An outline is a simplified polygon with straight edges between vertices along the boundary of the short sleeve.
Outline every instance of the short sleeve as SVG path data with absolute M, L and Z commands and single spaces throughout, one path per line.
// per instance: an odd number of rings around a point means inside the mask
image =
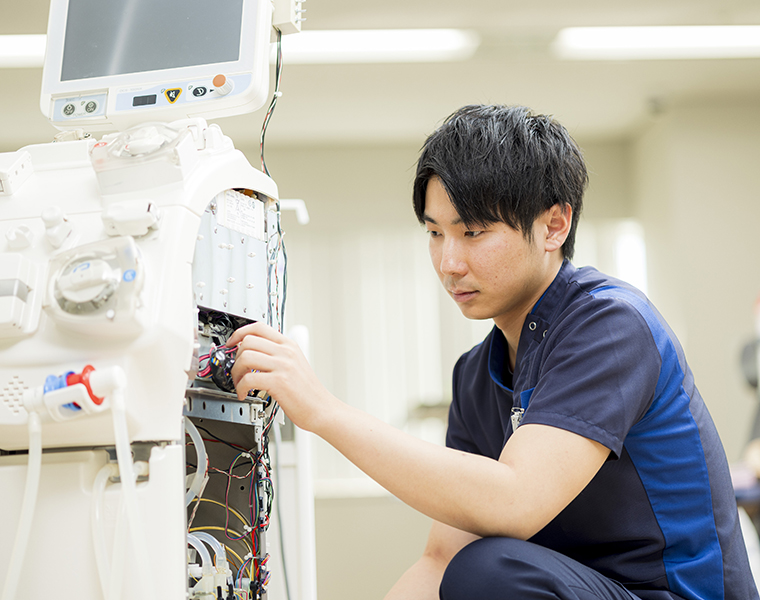
M 646 412 L 653 401 L 662 362 L 649 325 L 634 305 L 623 298 L 608 297 L 598 298 L 589 295 L 585 300 L 574 305 L 560 320 L 557 327 L 547 335 L 536 385 L 532 392 L 522 422 L 549 425 L 564 429 L 601 443 L 619 457 L 629 430 Z
M 463 396 L 461 388 L 461 373 L 468 354 L 464 354 L 458 360 L 453 371 L 452 391 L 453 393 L 452 402 L 449 408 L 448 425 L 446 437 L 446 446 L 455 449 L 471 453 L 480 454 L 478 446 L 473 440 L 472 432 L 470 431 L 464 418 L 461 404 Z
M 455 366 L 453 374 L 453 399 L 449 411 L 449 419 L 446 443 L 448 447 L 496 459 L 500 456 L 512 406 L 512 398 L 510 393 L 496 385 L 491 378 L 488 366 L 489 349 L 496 330 L 495 327 L 485 341 L 463 355 Z

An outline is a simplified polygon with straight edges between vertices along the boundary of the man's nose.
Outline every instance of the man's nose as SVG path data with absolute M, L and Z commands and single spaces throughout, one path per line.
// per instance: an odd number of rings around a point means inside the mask
M 440 269 L 443 274 L 450 275 L 462 275 L 466 273 L 467 269 L 467 263 L 461 247 L 454 241 L 447 241 L 443 243 L 441 258 Z

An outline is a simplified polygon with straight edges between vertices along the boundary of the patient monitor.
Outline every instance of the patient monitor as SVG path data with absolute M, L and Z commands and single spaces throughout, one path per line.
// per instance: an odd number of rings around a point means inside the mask
M 121 2 L 98 0 L 70 0 L 52 2 L 48 30 L 48 47 L 42 83 L 41 110 L 56 127 L 67 129 L 83 126 L 91 130 L 120 129 L 149 121 L 175 120 L 181 117 L 202 116 L 206 118 L 249 112 L 262 106 L 268 93 L 269 43 L 272 26 L 272 3 L 267 1 L 231 0 L 212 2 L 205 0 L 131 0 Z
M 252 390 L 242 402 L 236 397 L 229 373 L 236 353 L 224 343 L 238 326 L 261 320 L 282 331 L 286 274 L 278 190 L 274 180 L 253 167 L 221 129 L 204 118 L 252 111 L 266 102 L 273 23 L 281 31 L 296 31 L 300 2 L 260 0 L 52 0 L 40 108 L 57 128 L 72 130 L 67 141 L 33 145 L 0 156 L 0 540 L 0 600 L 34 600 L 52 597 L 62 600 L 315 599 L 313 520 L 306 439 L 287 422 L 266 390 Z M 110 131 L 97 139 L 89 132 Z

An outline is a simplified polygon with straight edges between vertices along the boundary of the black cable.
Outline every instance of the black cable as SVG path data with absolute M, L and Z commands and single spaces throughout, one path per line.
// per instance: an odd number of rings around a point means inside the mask
M 281 41 L 282 37 L 282 33 L 278 28 L 274 28 L 276 32 L 277 53 L 275 71 L 275 86 L 272 99 L 263 122 L 260 140 L 260 150 L 262 170 L 267 176 L 271 176 L 266 164 L 264 153 L 266 132 L 270 121 L 278 100 L 281 94 L 280 89 L 280 85 L 282 70 L 282 46 Z
M 267 501 L 265 509 L 266 520 L 269 524 L 275 497 L 274 485 L 272 481 L 271 464 L 269 453 L 269 432 L 279 408 L 275 400 L 272 407 L 269 419 L 263 431 L 261 453 L 255 462 L 261 461 L 265 466 L 268 476 L 268 481 L 258 481 L 267 487 L 263 490 L 267 497 Z M 281 95 L 280 86 L 282 71 L 282 33 L 279 29 L 275 28 L 277 39 L 277 53 L 275 71 L 275 85 L 272 99 L 266 114 L 262 127 L 260 143 L 261 164 L 263 172 L 268 176 L 270 175 L 265 158 L 265 138 L 267 129 L 278 100 Z M 278 248 L 281 248 L 283 259 L 283 269 L 282 292 L 279 308 L 278 325 L 280 332 L 284 331 L 288 276 L 287 265 L 288 259 L 282 232 L 280 218 L 280 204 L 278 199 L 277 208 Z M 282 534 L 282 527 L 281 522 L 278 527 L 280 534 L 280 546 L 287 598 L 290 599 L 290 593 Z M 277 260 L 273 266 L 276 279 Z M 263 581 L 259 581 L 258 585 L 259 589 Z M 278 509 L 278 519 L 281 513 Z
M 280 313 L 279 324 L 281 334 L 284 330 L 285 324 L 285 311 L 287 295 L 288 273 L 287 264 L 288 260 L 283 233 L 281 229 L 281 224 L 279 218 L 278 218 L 278 228 L 279 244 L 282 248 L 283 262 L 282 298 L 280 304 Z M 279 200 L 277 206 L 278 217 L 279 217 L 280 211 Z
M 202 431 L 208 435 L 212 438 L 232 448 L 238 452 L 245 451 L 249 453 L 254 453 L 252 449 L 245 449 L 238 445 L 235 445 L 213 434 L 205 428 L 199 425 L 196 425 L 196 428 Z

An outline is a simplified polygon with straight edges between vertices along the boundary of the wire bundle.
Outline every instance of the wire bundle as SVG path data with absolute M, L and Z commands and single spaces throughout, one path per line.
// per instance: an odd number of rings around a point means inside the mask
M 260 598 L 270 578 L 270 573 L 266 568 L 270 556 L 260 553 L 260 534 L 269 528 L 274 498 L 274 490 L 270 474 L 271 466 L 268 435 L 277 413 L 277 406 L 272 402 L 269 414 L 263 429 L 260 449 L 248 449 L 238 444 L 234 444 L 215 435 L 202 426 L 198 426 L 206 443 L 220 443 L 236 451 L 234 456 L 226 469 L 210 465 L 208 471 L 210 475 L 222 475 L 227 478 L 223 502 L 201 496 L 196 502 L 190 524 L 200 503 L 207 503 L 224 509 L 224 525 L 204 525 L 189 528 L 189 532 L 202 531 L 220 531 L 229 542 L 224 545 L 236 561 L 230 560 L 237 572 L 235 579 L 235 595 L 242 600 L 254 600 Z M 233 481 L 249 481 L 249 514 L 245 515 L 231 506 L 230 492 Z M 247 552 L 243 556 L 230 547 L 230 543 L 242 544 Z M 242 527 L 236 528 L 230 524 L 231 516 L 237 519 Z M 247 576 L 249 583 L 248 590 L 244 589 L 244 580 Z M 237 474 L 244 468 L 244 473 Z

